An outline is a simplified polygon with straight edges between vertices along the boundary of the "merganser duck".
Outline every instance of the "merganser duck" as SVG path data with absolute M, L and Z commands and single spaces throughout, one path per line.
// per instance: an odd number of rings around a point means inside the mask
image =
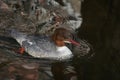
M 64 59 L 68 59 L 72 57 L 73 55 L 70 49 L 66 46 L 65 47 L 65 43 L 72 43 L 76 45 L 78 45 L 80 44 L 72 40 L 70 31 L 69 31 L 64 28 L 59 28 L 55 30 L 53 35 L 52 36 L 38 35 L 40 36 L 31 35 L 27 35 L 24 33 L 19 32 L 15 30 L 12 30 L 10 33 L 10 34 L 13 38 L 17 40 L 17 41 L 21 46 L 22 48 L 20 49 L 20 53 L 23 53 L 24 51 L 24 50 L 30 55 L 36 58 L 40 58 L 55 59 L 63 60 Z

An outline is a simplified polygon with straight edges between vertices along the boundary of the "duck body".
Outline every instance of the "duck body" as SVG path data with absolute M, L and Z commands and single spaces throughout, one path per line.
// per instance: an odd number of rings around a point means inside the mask
M 13 38 L 16 39 L 16 40 L 25 50 L 28 54 L 36 58 L 42 58 L 53 59 L 57 59 L 61 60 L 71 58 L 73 56 L 72 53 L 68 47 L 64 46 L 56 46 L 49 36 L 41 35 L 37 36 L 39 35 L 35 36 L 37 35 L 27 35 L 18 31 L 14 30 L 12 30 L 11 33 L 10 33 Z

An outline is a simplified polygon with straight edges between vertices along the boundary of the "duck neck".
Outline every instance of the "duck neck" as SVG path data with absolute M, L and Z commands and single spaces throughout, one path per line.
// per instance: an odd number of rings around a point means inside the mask
M 65 43 L 63 41 L 55 40 L 55 42 L 56 46 L 60 47 L 65 46 Z

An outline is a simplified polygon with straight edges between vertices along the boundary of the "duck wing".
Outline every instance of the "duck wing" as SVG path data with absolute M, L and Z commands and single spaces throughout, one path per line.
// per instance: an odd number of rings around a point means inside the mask
M 42 57 L 40 58 L 45 57 L 50 57 L 51 55 L 51 58 L 53 54 L 54 55 L 56 51 L 56 47 L 54 43 L 51 41 L 49 37 L 45 36 L 36 36 L 38 37 L 34 36 L 31 36 L 27 37 L 26 41 L 25 42 L 24 40 L 22 44 L 26 51 L 27 53 L 28 51 L 28 54 L 32 55 L 34 57 Z

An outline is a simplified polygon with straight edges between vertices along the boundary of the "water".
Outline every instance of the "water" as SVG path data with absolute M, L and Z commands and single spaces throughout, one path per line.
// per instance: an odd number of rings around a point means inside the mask
M 3 75 L 0 78 L 0 79 L 4 80 L 8 79 L 9 80 L 11 79 L 16 80 L 18 79 L 23 80 L 25 79 L 30 80 L 30 79 L 37 80 L 62 80 L 70 80 L 70 79 L 74 80 L 78 80 L 77 78 L 79 77 L 79 73 L 82 73 L 78 71 L 81 66 L 81 64 L 85 61 L 90 61 L 91 57 L 93 56 L 93 52 L 92 51 L 89 55 L 88 53 L 85 57 L 85 55 L 87 47 L 91 47 L 90 46 L 85 46 L 87 45 L 84 41 L 80 41 L 81 45 L 81 47 L 78 46 L 78 48 L 80 48 L 80 52 L 78 49 L 78 52 L 75 51 L 75 53 L 76 53 L 74 57 L 70 59 L 61 61 L 55 60 L 46 59 L 42 59 L 34 58 L 27 54 L 28 53 L 22 54 L 17 53 L 17 51 L 20 47 L 20 46 L 17 42 L 17 41 L 12 38 L 3 36 L 0 36 L 0 58 L 1 56 L 0 63 L 0 68 L 2 71 L 1 73 L 0 71 L 0 75 Z M 91 49 L 93 48 L 89 48 Z
M 63 79 L 61 80 L 66 80 L 72 77 L 73 75 L 74 80 L 76 80 L 77 77 L 75 69 L 72 65 L 72 60 L 62 61 L 51 60 L 43 59 L 36 59 L 28 55 L 27 56 L 27 52 L 25 55 L 21 55 L 21 54 L 15 52 L 16 49 L 17 51 L 20 46 L 14 39 L 7 37 L 5 37 L 1 36 L 0 39 L 0 52 L 1 50 L 0 55 L 1 59 L 0 60 L 0 71 L 1 69 L 0 76 L 1 74 L 0 79 L 3 80 L 12 80 L 10 79 L 17 80 L 55 80 L 53 79 L 58 80 Z

